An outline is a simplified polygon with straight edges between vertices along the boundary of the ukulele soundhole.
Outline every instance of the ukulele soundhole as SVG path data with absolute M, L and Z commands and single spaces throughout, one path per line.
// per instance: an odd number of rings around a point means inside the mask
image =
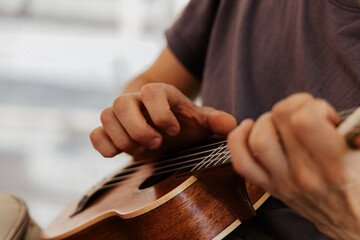
M 184 152 L 177 152 L 158 158 L 153 164 L 153 174 L 152 174 L 144 181 L 142 183 L 139 187 L 140 190 L 142 190 L 153 186 L 165 180 L 181 169 L 182 169 L 187 166 L 186 165 L 186 161 L 187 157 L 184 157 Z
M 204 168 L 207 168 L 215 166 L 220 163 L 224 163 L 224 161 L 229 161 L 228 151 L 226 147 L 226 144 L 223 139 L 215 137 L 213 138 L 209 138 L 207 142 L 197 145 L 192 148 L 173 153 L 170 154 L 158 159 L 153 163 L 154 173 L 145 180 L 139 187 L 140 190 L 148 188 L 153 186 L 165 180 L 174 174 L 179 178 L 191 175 Z
M 140 190 L 142 190 L 153 186 L 163 181 L 172 175 L 175 171 L 172 171 L 167 173 L 156 175 L 151 176 L 144 181 L 139 187 Z
M 81 212 L 90 206 L 94 203 L 108 191 L 119 184 L 121 182 L 127 179 L 131 174 L 135 172 L 138 167 L 142 165 L 142 163 L 141 162 L 137 162 L 125 168 L 120 172 L 109 179 L 100 184 L 97 185 L 86 194 L 80 201 L 75 212 L 71 215 L 73 216 Z
M 139 187 L 140 190 L 148 188 L 153 186 L 165 180 L 174 174 L 177 174 L 182 172 L 189 173 L 193 167 L 198 164 L 204 154 L 202 153 L 193 153 L 190 151 L 180 151 L 182 152 L 177 152 L 162 158 L 157 159 L 154 165 L 154 173 L 145 180 Z
M 182 165 L 182 163 L 177 161 L 178 155 L 177 153 L 173 153 L 170 155 L 166 155 L 168 156 L 158 158 L 153 165 L 153 170 L 154 172 L 144 181 L 140 184 L 139 189 L 142 190 L 153 186 L 165 180 L 175 173 L 177 170 L 178 172 L 178 167 Z
M 111 186 L 122 181 L 126 180 L 130 174 L 134 173 L 137 169 L 137 168 L 141 166 L 142 164 L 141 162 L 137 162 L 125 168 L 119 173 L 114 176 L 108 181 L 103 185 L 106 186 Z

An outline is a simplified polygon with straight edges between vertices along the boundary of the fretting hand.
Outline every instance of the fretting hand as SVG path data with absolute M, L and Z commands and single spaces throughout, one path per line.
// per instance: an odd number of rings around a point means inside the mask
M 271 111 L 262 115 L 255 123 L 251 120 L 244 120 L 229 136 L 229 145 L 235 170 L 240 174 L 264 187 L 269 192 L 315 224 L 319 230 L 336 239 L 360 239 L 360 152 L 347 147 L 344 139 L 337 131 L 338 116 L 332 107 L 323 100 L 315 99 L 307 94 L 296 94 L 276 104 Z
M 150 150 L 158 150 L 175 148 L 193 143 L 201 140 L 213 133 L 224 136 L 236 127 L 236 122 L 235 118 L 224 112 L 207 107 L 201 107 L 197 106 L 188 98 L 172 85 L 159 83 L 152 83 L 142 87 L 140 92 L 136 93 L 125 94 L 117 98 L 114 102 L 112 107 L 107 108 L 102 112 L 101 117 L 102 126 L 95 129 L 90 135 L 93 146 L 97 150 L 105 157 L 112 157 L 121 152 L 125 152 L 135 156 L 139 156 Z

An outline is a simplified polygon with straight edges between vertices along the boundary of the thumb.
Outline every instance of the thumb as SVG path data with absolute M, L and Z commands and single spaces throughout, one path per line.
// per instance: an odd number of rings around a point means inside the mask
M 201 107 L 200 106 L 203 117 L 202 121 L 203 120 L 200 124 L 212 131 L 215 135 L 225 136 L 229 133 L 234 129 L 236 128 L 237 124 L 237 122 L 235 118 L 231 115 L 223 111 L 217 110 L 213 108 L 207 107 Z
M 208 123 L 210 128 L 214 133 L 218 135 L 225 136 L 232 131 L 232 130 L 236 128 L 237 124 L 237 122 L 235 118 L 231 115 L 225 112 L 219 110 L 215 110 L 209 115 L 208 119 Z

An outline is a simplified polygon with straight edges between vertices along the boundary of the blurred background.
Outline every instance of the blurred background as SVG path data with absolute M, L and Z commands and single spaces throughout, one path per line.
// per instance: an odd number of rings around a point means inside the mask
M 47 226 L 66 205 L 80 196 L 101 179 L 124 165 L 130 158 L 124 154 L 111 159 L 105 159 L 93 149 L 88 136 L 92 129 L 100 125 L 99 117 L 102 110 L 111 104 L 126 82 L 151 64 L 165 45 L 164 30 L 168 28 L 189 0 L 4 0 L 0 0 L 0 192 L 8 192 L 19 196 L 25 201 L 34 220 L 42 227 Z

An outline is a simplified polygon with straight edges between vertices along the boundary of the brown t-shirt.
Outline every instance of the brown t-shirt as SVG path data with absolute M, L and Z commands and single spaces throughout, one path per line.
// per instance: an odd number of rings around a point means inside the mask
M 239 121 L 248 117 L 255 118 L 272 108 L 273 104 L 291 94 L 304 91 L 327 100 L 338 110 L 360 105 L 360 9 L 357 0 L 192 0 L 175 23 L 166 33 L 168 45 L 178 59 L 202 84 L 201 94 L 204 105 L 212 106 L 233 114 Z M 281 204 L 272 199 L 264 206 L 260 222 L 278 239 L 326 239 L 309 223 Z

